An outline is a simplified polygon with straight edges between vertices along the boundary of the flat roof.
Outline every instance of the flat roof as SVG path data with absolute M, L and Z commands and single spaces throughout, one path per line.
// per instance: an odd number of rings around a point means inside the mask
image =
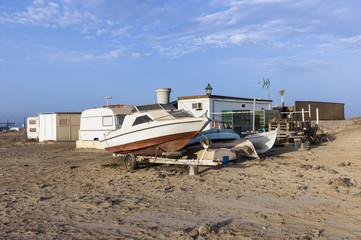
M 224 99 L 235 100 L 242 100 L 251 101 L 255 100 L 252 98 L 248 98 L 232 97 L 228 96 L 212 95 L 198 95 L 194 96 L 189 96 L 179 97 L 176 99 L 181 100 L 189 100 L 193 99 L 212 98 Z M 258 99 L 256 99 L 256 102 L 269 102 L 269 103 L 273 102 L 272 100 Z
M 311 104 L 312 103 L 317 103 L 315 104 L 320 103 L 335 104 L 341 104 L 346 105 L 343 103 L 329 102 L 315 101 L 295 101 L 295 103 L 307 103 Z
M 49 114 L 81 114 L 81 112 L 43 112 L 38 114 L 44 114 L 42 115 Z

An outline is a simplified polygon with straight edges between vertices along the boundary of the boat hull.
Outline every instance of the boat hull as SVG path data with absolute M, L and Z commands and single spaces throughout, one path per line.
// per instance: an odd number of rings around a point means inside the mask
M 261 154 L 266 152 L 272 148 L 275 142 L 277 136 L 277 132 L 278 130 L 277 129 L 272 131 L 262 133 L 250 134 L 243 138 L 249 140 L 250 140 L 254 146 L 258 154 Z
M 148 139 L 116 146 L 110 147 L 104 149 L 109 152 L 126 154 L 128 153 L 132 153 L 136 155 L 153 155 L 157 153 L 159 154 L 163 152 L 173 152 L 177 151 L 182 148 L 198 134 L 198 130 L 194 132 L 189 132 L 185 133 L 175 134 Z

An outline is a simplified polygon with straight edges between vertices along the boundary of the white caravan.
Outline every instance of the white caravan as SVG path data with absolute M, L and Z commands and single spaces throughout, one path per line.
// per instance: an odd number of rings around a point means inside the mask
M 28 117 L 27 120 L 27 138 L 30 139 L 34 140 L 39 138 L 39 117 Z
M 82 112 L 80 121 L 79 140 L 82 141 L 87 141 L 102 140 L 106 134 L 113 130 L 120 129 L 122 125 L 124 118 L 129 112 L 133 106 L 126 105 L 122 105 L 115 108 L 113 107 L 95 108 L 86 110 Z

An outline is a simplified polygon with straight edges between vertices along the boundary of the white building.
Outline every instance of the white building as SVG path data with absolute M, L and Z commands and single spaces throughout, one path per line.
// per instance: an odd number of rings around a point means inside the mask
M 190 96 L 182 97 L 178 97 L 178 109 L 182 109 L 186 110 L 190 112 L 197 117 L 205 115 L 212 120 L 212 124 L 208 125 L 206 129 L 209 129 L 214 126 L 218 122 L 224 122 L 226 114 L 233 114 L 229 112 L 235 112 L 239 114 L 241 112 L 245 112 L 249 117 L 255 102 L 255 110 L 272 110 L 272 100 L 256 99 L 254 102 L 254 99 L 234 97 L 212 95 L 207 95 Z
M 76 112 L 57 112 L 53 113 L 38 113 L 39 123 L 39 142 L 46 141 L 74 141 L 78 139 L 78 133 L 80 122 L 80 113 Z
M 28 117 L 27 120 L 27 138 L 30 139 L 34 140 L 39 138 L 39 117 Z

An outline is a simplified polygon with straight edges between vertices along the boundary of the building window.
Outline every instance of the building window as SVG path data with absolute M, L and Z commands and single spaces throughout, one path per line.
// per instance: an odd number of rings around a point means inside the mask
M 103 126 L 112 126 L 113 124 L 113 117 L 111 116 L 105 116 L 104 118 L 103 116 L 102 122 Z
M 246 104 L 242 103 L 241 106 L 241 108 L 246 108 L 248 106 Z
M 146 123 L 152 121 L 152 119 L 148 116 L 146 115 L 142 115 L 144 116 L 137 117 L 134 122 L 133 125 L 134 126 L 139 124 Z
M 59 119 L 59 126 L 68 126 L 68 119 Z
M 36 120 L 30 120 L 29 123 L 31 125 L 35 125 L 36 124 Z
M 203 108 L 202 107 L 202 103 L 200 102 L 196 103 L 192 103 L 192 109 L 198 110 L 202 110 Z
M 31 128 L 30 127 L 29 132 L 36 132 L 36 128 Z

